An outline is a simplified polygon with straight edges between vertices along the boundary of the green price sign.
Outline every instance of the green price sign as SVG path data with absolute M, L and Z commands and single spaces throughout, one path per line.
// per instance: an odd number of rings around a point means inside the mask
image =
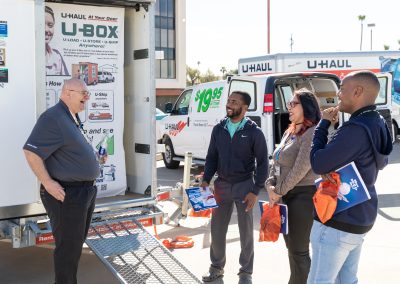
M 207 110 L 211 107 L 213 108 L 218 107 L 222 93 L 223 87 L 218 87 L 213 89 L 211 88 L 200 90 L 196 93 L 195 101 L 199 103 L 198 104 L 197 112 L 207 112 Z

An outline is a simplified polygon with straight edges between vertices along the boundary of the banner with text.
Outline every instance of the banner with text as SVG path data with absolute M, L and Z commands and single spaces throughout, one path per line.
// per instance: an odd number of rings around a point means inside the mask
M 117 8 L 47 3 L 45 10 L 46 75 L 46 107 L 49 108 L 58 102 L 61 92 L 63 81 L 72 77 L 79 78 L 85 82 L 91 94 L 85 109 L 79 115 L 84 125 L 84 133 L 99 157 L 101 172 L 97 180 L 98 197 L 103 197 L 123 194 L 126 189 L 126 180 L 125 157 L 123 146 L 124 98 L 123 64 L 124 32 L 124 9 Z

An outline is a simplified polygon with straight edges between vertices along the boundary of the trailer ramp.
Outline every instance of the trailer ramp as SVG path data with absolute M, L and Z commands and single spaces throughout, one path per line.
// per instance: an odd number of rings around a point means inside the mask
M 180 283 L 184 284 L 197 283 L 202 283 L 172 255 L 170 251 L 144 228 L 140 222 L 134 217 L 123 217 L 116 219 L 104 220 L 97 222 L 93 220 L 91 226 L 86 243 L 121 283 L 133 283 L 137 284 L 152 283 L 163 283 L 167 284 Z

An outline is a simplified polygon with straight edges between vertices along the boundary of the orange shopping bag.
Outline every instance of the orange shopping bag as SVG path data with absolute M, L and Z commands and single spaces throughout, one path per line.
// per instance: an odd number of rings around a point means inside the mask
M 212 208 L 207 209 L 205 210 L 197 211 L 197 212 L 192 209 L 194 208 L 190 208 L 188 211 L 188 216 L 193 217 L 205 217 L 210 218 L 212 214 Z
M 266 241 L 270 241 L 274 242 L 278 240 L 281 227 L 281 218 L 279 205 L 276 204 L 271 208 L 267 202 L 263 206 L 263 214 L 260 223 L 259 242 Z
M 340 179 L 340 175 L 337 173 L 330 173 L 330 176 L 336 181 L 336 185 L 328 180 L 321 181 L 313 198 L 313 202 L 319 219 L 323 223 L 327 222 L 333 215 L 336 209 L 337 203 L 337 197 L 341 182 Z

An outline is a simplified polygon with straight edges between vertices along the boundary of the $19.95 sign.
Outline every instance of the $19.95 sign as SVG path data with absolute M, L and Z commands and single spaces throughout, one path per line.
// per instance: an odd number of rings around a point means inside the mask
M 196 93 L 195 101 L 198 102 L 197 112 L 207 112 L 207 111 L 211 106 L 211 108 L 215 108 L 219 106 L 220 100 L 222 93 L 223 87 L 217 87 L 213 89 L 211 88 L 200 90 Z

